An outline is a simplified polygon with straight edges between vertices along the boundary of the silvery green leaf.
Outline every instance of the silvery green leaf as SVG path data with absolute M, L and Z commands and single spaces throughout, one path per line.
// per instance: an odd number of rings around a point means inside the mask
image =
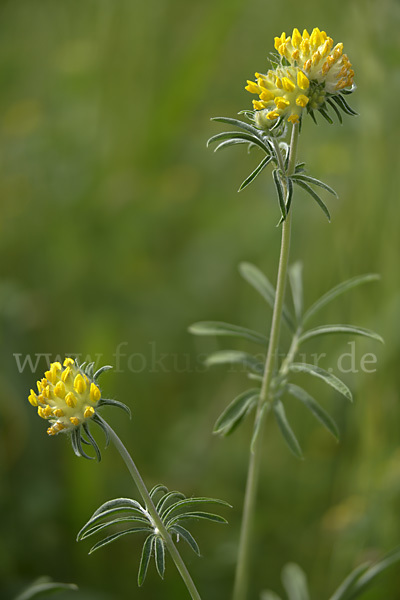
M 207 520 L 218 523 L 223 524 L 227 524 L 227 520 L 219 515 L 214 514 L 208 512 L 199 511 L 195 512 L 189 512 L 178 515 L 169 521 L 169 527 L 173 526 L 180 521 L 191 520 Z
M 117 498 L 108 501 L 102 504 L 92 515 L 91 519 L 96 516 L 101 514 L 105 514 L 117 508 L 132 509 L 136 509 L 143 513 L 143 508 L 138 501 L 130 498 Z
M 217 351 L 211 354 L 205 359 L 204 364 L 207 366 L 211 366 L 225 364 L 237 364 L 256 373 L 263 373 L 264 365 L 258 361 L 255 357 L 248 353 L 236 350 L 220 350 L 222 351 Z
M 15 598 L 15 600 L 30 600 L 42 596 L 52 595 L 57 592 L 65 590 L 72 591 L 77 591 L 78 587 L 74 584 L 68 584 L 49 581 L 49 578 L 43 577 L 32 583 L 31 585 Z
M 287 185 L 286 204 L 286 211 L 288 214 L 291 206 L 291 205 L 293 194 L 293 184 L 291 180 L 292 179 L 287 179 Z
M 378 341 L 384 343 L 383 338 L 378 334 L 371 330 L 357 326 L 348 325 L 344 324 L 334 324 L 332 325 L 320 326 L 312 329 L 303 333 L 300 337 L 298 343 L 300 344 L 309 339 L 318 336 L 323 335 L 340 333 L 357 335 L 367 337 Z
M 241 262 L 239 265 L 239 271 L 242 276 L 267 302 L 272 309 L 273 309 L 275 301 L 275 289 L 263 272 L 254 265 L 247 262 Z M 286 306 L 284 304 L 282 316 L 284 321 L 291 331 L 295 331 L 295 327 L 292 316 Z
M 292 178 L 310 184 L 318 186 L 324 189 L 333 195 L 337 198 L 338 196 L 335 190 L 325 183 L 311 176 L 304 174 L 296 174 L 292 176 Z
M 379 280 L 380 276 L 376 274 L 364 274 L 366 275 L 356 276 L 339 284 L 330 290 L 317 300 L 305 313 L 303 321 L 304 323 L 308 320 L 323 307 L 337 297 L 350 290 L 362 284 Z
M 278 198 L 282 219 L 285 220 L 287 215 L 285 197 L 285 192 L 279 174 L 278 169 L 274 169 L 272 173 L 273 179 L 275 186 Z
M 329 97 L 336 102 L 341 109 L 347 114 L 351 116 L 355 116 L 359 114 L 351 108 L 343 96 L 339 94 L 335 94 Z
M 167 506 L 172 505 L 175 501 L 180 500 L 185 498 L 185 495 L 180 492 L 176 491 L 171 491 L 161 497 L 156 507 L 157 513 L 162 517 L 163 512 L 166 508 Z
M 164 542 L 160 536 L 156 536 L 154 545 L 155 547 L 155 562 L 157 571 L 159 575 L 162 579 L 164 578 L 165 568 L 165 551 Z
M 351 392 L 347 386 L 338 378 L 334 375 L 315 365 L 304 363 L 294 363 L 289 367 L 292 372 L 298 373 L 301 372 L 307 373 L 321 379 L 326 383 L 335 389 L 349 400 L 352 401 L 352 396 Z
M 258 135 L 251 134 L 247 133 L 237 132 L 223 132 L 213 136 L 213 137 L 208 140 L 207 145 L 208 146 L 212 143 L 219 140 L 232 139 L 232 135 L 236 139 L 240 139 L 245 142 L 253 144 L 257 146 L 262 149 L 265 153 L 269 154 L 269 149 L 267 145 L 262 141 Z
M 296 177 L 293 177 L 292 179 L 294 183 L 295 183 L 300 187 L 304 189 L 317 203 L 323 211 L 328 219 L 329 222 L 330 220 L 330 215 L 329 211 L 327 207 L 320 197 L 316 193 L 308 184 L 301 180 Z
M 214 148 L 214 152 L 216 152 L 222 149 L 236 145 L 241 144 L 247 144 L 250 148 L 255 145 L 253 143 L 241 138 L 231 138 L 221 142 Z
M 213 433 L 227 435 L 231 433 L 257 403 L 259 396 L 259 389 L 252 389 L 244 392 L 235 398 L 222 413 L 215 423 Z
M 239 337 L 253 342 L 265 347 L 268 345 L 268 340 L 266 337 L 259 333 L 250 329 L 232 324 L 216 321 L 203 321 L 192 324 L 188 329 L 189 332 L 195 335 L 205 335 L 228 336 Z
M 292 452 L 297 458 L 303 458 L 302 451 L 297 439 L 287 419 L 285 410 L 283 405 L 280 400 L 275 400 L 273 403 L 273 411 L 279 427 L 284 438 L 289 448 Z
M 282 581 L 287 594 L 288 594 L 288 600 L 310 600 L 306 576 L 303 570 L 296 564 L 292 563 L 288 563 L 283 569 L 282 574 Z
M 261 408 L 258 412 L 255 422 L 251 441 L 250 448 L 251 453 L 254 453 L 255 446 L 264 420 L 264 415 L 269 411 L 270 405 L 266 403 L 264 403 Z
M 142 523 L 144 528 L 148 528 L 149 524 L 149 520 L 143 517 L 135 516 L 125 516 L 119 518 L 113 519 L 110 521 L 99 523 L 98 524 L 80 531 L 77 538 L 77 542 L 83 540 L 97 533 L 103 529 L 110 526 L 123 522 L 129 522 Z
M 84 422 L 82 425 L 82 427 L 88 439 L 88 445 L 90 444 L 93 448 L 95 452 L 97 460 L 99 463 L 101 460 L 101 453 L 96 441 L 92 435 L 91 434 L 88 424 Z M 80 433 L 82 441 L 86 441 L 83 437 Z
M 343 119 L 339 109 L 338 108 L 334 102 L 329 98 L 327 98 L 326 102 L 334 111 L 337 117 L 340 124 L 344 123 L 343 122 Z
M 88 528 L 101 521 L 109 516 L 113 516 L 118 513 L 134 513 L 129 516 L 137 517 L 142 518 L 146 518 L 144 512 L 132 507 L 119 507 L 98 514 L 91 517 L 78 533 L 77 536 L 77 541 L 83 539 L 83 537 L 87 537 L 86 532 Z
M 156 484 L 150 491 L 150 495 L 153 501 L 154 501 L 154 497 L 155 497 L 157 493 L 161 492 L 164 494 L 169 492 L 168 488 L 162 484 Z
M 125 411 L 129 416 L 131 419 L 131 411 L 129 407 L 125 404 L 119 401 L 112 399 L 107 399 L 101 398 L 98 403 L 98 406 L 114 406 L 119 408 Z
M 333 124 L 333 121 L 331 117 L 330 117 L 328 113 L 325 109 L 321 107 L 321 108 L 318 109 L 320 113 L 325 119 L 329 124 Z
M 90 378 L 88 379 L 93 379 L 94 371 L 94 362 L 91 362 L 87 364 L 84 370 L 85 374 Z
M 162 516 L 164 522 L 169 524 L 172 517 L 175 513 L 197 505 L 207 503 L 216 504 L 224 506 L 231 508 L 231 505 L 225 501 L 218 499 L 211 498 L 205 497 L 197 497 L 193 498 L 186 498 L 177 502 L 173 505 L 166 509 Z M 180 516 L 184 515 L 182 513 Z
M 336 424 L 330 416 L 305 390 L 298 386 L 293 384 L 288 384 L 287 389 L 288 393 L 300 400 L 310 411 L 319 422 L 326 427 L 331 434 L 339 441 L 339 432 Z
M 143 546 L 139 568 L 138 575 L 138 586 L 141 587 L 145 580 L 148 568 L 154 545 L 154 539 L 155 535 L 151 534 L 146 539 Z
M 214 117 L 210 119 L 213 121 L 220 122 L 231 125 L 258 137 L 262 136 L 261 135 L 261 131 L 247 123 L 240 120 L 227 117 Z
M 130 528 L 113 534 L 109 536 L 98 542 L 90 549 L 89 554 L 91 554 L 100 548 L 111 543 L 117 539 L 123 536 L 133 533 L 144 532 L 148 532 L 153 530 L 149 528 L 137 527 L 134 528 Z
M 364 563 L 355 568 L 346 578 L 343 582 L 335 592 L 330 598 L 329 600 L 350 600 L 351 596 L 351 591 L 355 583 L 359 578 L 369 567 L 369 563 Z
M 212 143 L 217 142 L 221 140 L 226 140 L 230 141 L 232 139 L 239 139 L 242 141 L 246 141 L 241 138 L 237 137 L 240 135 L 237 131 L 232 131 L 234 132 L 227 131 L 229 132 L 222 132 L 215 135 L 208 139 L 207 143 L 207 147 L 209 147 Z M 246 133 L 247 137 L 250 134 Z
M 302 272 L 303 266 L 301 262 L 297 262 L 290 266 L 289 271 L 289 280 L 291 288 L 296 317 L 298 322 L 300 322 L 302 318 L 303 310 L 303 287 Z
M 82 443 L 90 445 L 82 436 L 80 428 L 76 428 L 72 430 L 70 439 L 73 450 L 76 456 L 85 458 L 89 460 L 94 460 L 95 457 L 88 455 L 83 449 Z M 99 449 L 96 443 L 96 447 L 95 450 L 99 462 L 101 459 L 101 457 Z
M 243 181 L 238 190 L 239 192 L 241 191 L 251 183 L 261 172 L 267 165 L 271 162 L 272 158 L 270 155 L 266 155 L 268 156 L 264 157 L 257 167 L 253 170 L 249 176 Z
M 95 372 L 93 376 L 93 380 L 96 381 L 102 373 L 112 369 L 113 367 L 109 365 L 104 365 Z
M 298 162 L 295 168 L 295 174 L 304 172 L 304 168 L 306 163 L 304 162 L 300 162 L 299 164 Z
M 187 529 L 186 529 L 182 526 L 178 524 L 175 524 L 171 529 L 170 531 L 174 533 L 178 536 L 183 538 L 197 555 L 200 556 L 200 550 L 198 545 L 196 541 Z

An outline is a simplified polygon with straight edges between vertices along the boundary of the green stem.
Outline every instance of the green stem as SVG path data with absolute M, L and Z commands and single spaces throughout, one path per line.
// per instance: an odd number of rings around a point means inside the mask
M 270 386 L 276 363 L 280 329 L 289 258 L 292 209 L 282 225 L 282 237 L 275 298 L 269 342 L 256 417 L 256 423 L 261 417 L 262 421 L 259 425 L 259 432 L 250 454 L 239 545 L 238 555 L 233 594 L 233 600 L 245 600 L 248 592 L 250 555 L 253 520 L 254 511 L 259 479 L 259 472 L 262 453 L 263 429 L 265 422 L 265 417 L 268 411 L 261 412 L 264 405 L 268 400 Z M 288 168 L 285 175 L 289 176 L 294 173 L 299 130 L 297 125 L 293 125 Z M 283 163 L 281 159 L 279 165 L 282 171 Z M 282 156 L 278 147 L 278 158 Z
M 147 488 L 133 460 L 128 451 L 119 437 L 109 424 L 103 421 L 107 428 L 110 438 L 124 461 L 143 500 L 154 525 L 158 530 L 161 535 L 170 554 L 193 600 L 202 600 L 183 560 L 170 535 L 160 517 L 157 511 Z

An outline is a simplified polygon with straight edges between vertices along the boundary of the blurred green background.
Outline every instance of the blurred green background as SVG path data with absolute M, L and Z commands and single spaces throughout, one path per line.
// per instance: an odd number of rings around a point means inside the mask
M 141 543 L 130 536 L 88 558 L 89 541 L 75 544 L 75 533 L 99 504 L 112 497 L 137 495 L 114 448 L 107 449 L 100 464 L 76 458 L 66 437 L 46 437 L 46 425 L 27 402 L 28 391 L 46 368 L 47 358 L 73 354 L 116 366 L 101 379 L 104 393 L 131 405 L 133 421 L 113 410 L 104 411 L 133 454 L 149 486 L 161 482 L 188 495 L 210 495 L 230 501 L 229 527 L 194 525 L 203 558 L 197 559 L 187 547 L 181 550 L 205 599 L 230 598 L 247 461 L 250 421 L 226 441 L 211 436 L 212 425 L 224 406 L 248 385 L 244 374 L 216 368 L 207 372 L 201 367 L 201 354 L 223 347 L 247 348 L 238 341 L 194 339 L 186 331 L 191 322 L 206 319 L 226 320 L 265 331 L 271 317 L 263 302 L 237 274 L 239 260 L 253 261 L 274 281 L 279 248 L 278 209 L 268 172 L 239 195 L 235 191 L 260 158 L 239 147 L 215 155 L 204 146 L 207 138 L 223 129 L 210 116 L 233 116 L 252 102 L 243 84 L 256 70 L 263 71 L 276 34 L 317 26 L 343 44 L 355 68 L 358 90 L 351 100 L 360 117 L 346 119 L 343 127 L 305 121 L 300 144 L 300 157 L 307 161 L 309 172 L 335 187 L 341 200 L 326 198 L 333 217 L 331 225 L 308 197 L 299 194 L 295 201 L 292 258 L 303 260 L 307 304 L 344 279 L 366 272 L 380 272 L 382 282 L 361 288 L 329 306 L 315 323 L 350 322 L 375 329 L 387 339 L 384 348 L 364 340 L 356 340 L 357 366 L 365 352 L 377 353 L 377 373 L 348 373 L 342 376 L 355 394 L 354 407 L 316 380 L 303 383 L 336 416 L 343 438 L 339 445 L 292 401 L 286 405 L 307 459 L 300 463 L 290 455 L 272 419 L 268 426 L 258 507 L 251 598 L 266 586 L 281 593 L 280 570 L 287 561 L 296 561 L 307 571 L 314 600 L 326 598 L 357 563 L 378 557 L 400 543 L 400 406 L 398 394 L 400 349 L 399 184 L 400 4 L 398 0 L 350 0 L 345 3 L 272 3 L 259 0 L 151 0 L 145 3 L 125 0 L 2 0 L 0 7 L 0 240 L 1 256 L 0 303 L 1 334 L 0 473 L 1 477 L 0 596 L 7 600 L 39 574 L 78 584 L 82 591 L 70 597 L 101 600 L 136 598 L 188 598 L 170 560 L 164 584 L 152 568 L 145 586 L 139 591 L 135 582 Z M 331 337 L 306 349 L 330 355 L 320 366 L 336 368 L 338 357 L 350 350 L 349 339 Z M 393 567 L 366 599 L 399 599 L 400 570 Z

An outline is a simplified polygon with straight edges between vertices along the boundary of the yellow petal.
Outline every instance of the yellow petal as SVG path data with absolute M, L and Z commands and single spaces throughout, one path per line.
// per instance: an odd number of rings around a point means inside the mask
M 295 84 L 287 77 L 283 77 L 282 80 L 282 86 L 285 91 L 289 92 L 293 92 L 295 88 Z
M 31 389 L 31 392 L 28 398 L 29 401 L 32 406 L 37 407 L 38 405 L 38 401 L 36 393 Z
M 80 373 L 78 373 L 75 378 L 74 383 L 74 388 L 77 393 L 81 394 L 85 392 L 86 388 L 86 383 L 84 379 Z
M 280 114 L 276 111 L 271 111 L 266 115 L 267 119 L 271 120 L 275 120 L 275 119 L 279 118 Z
M 91 418 L 95 413 L 95 411 L 93 407 L 89 406 L 88 405 L 85 409 L 84 414 L 84 418 Z
M 66 395 L 65 400 L 66 404 L 71 408 L 75 408 L 77 403 L 77 400 L 75 396 L 72 392 L 70 392 Z
M 294 28 L 292 34 L 292 44 L 294 47 L 295 48 L 299 48 L 299 46 L 302 40 L 302 37 L 298 29 L 296 28 Z
M 309 98 L 306 96 L 302 94 L 296 98 L 296 104 L 301 107 L 304 108 L 307 104 L 309 102 Z
M 66 394 L 66 391 L 64 383 L 61 381 L 60 381 L 55 385 L 54 390 L 54 394 L 58 397 L 62 399 L 64 399 Z
M 262 93 L 260 95 L 260 99 L 267 102 L 273 99 L 274 97 L 274 93 L 266 89 L 263 89 Z
M 92 382 L 90 388 L 90 398 L 93 403 L 97 403 L 100 399 L 101 397 L 101 393 L 98 387 Z
M 249 91 L 251 93 L 259 94 L 261 91 L 259 87 L 255 82 L 248 80 L 247 79 L 247 84 L 248 84 L 245 88 L 245 90 Z
M 297 76 L 297 84 L 300 89 L 305 90 L 309 88 L 309 84 L 310 84 L 309 80 L 305 74 L 301 71 L 298 71 Z
M 70 366 L 67 366 L 63 372 L 61 376 L 61 380 L 65 383 L 66 383 L 68 378 L 72 375 L 72 370 Z

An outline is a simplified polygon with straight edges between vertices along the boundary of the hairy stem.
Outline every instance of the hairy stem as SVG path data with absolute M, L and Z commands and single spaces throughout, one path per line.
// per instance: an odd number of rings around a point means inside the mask
M 158 530 L 163 539 L 170 554 L 193 600 L 202 600 L 194 583 L 180 554 L 173 541 L 171 536 L 164 525 L 157 511 L 147 488 L 131 456 L 121 440 L 114 430 L 103 420 L 111 439 L 126 465 L 139 492 L 146 506 L 146 508 L 155 526 Z
M 282 225 L 282 237 L 275 298 L 269 342 L 256 417 L 256 423 L 260 417 L 264 420 L 259 425 L 259 432 L 254 445 L 250 453 L 241 529 L 233 595 L 233 600 L 245 600 L 248 592 L 250 556 L 250 551 L 255 504 L 258 487 L 263 437 L 262 432 L 267 411 L 262 411 L 263 406 L 268 400 L 270 386 L 276 363 L 282 313 L 286 283 L 289 258 L 292 209 Z M 294 173 L 299 130 L 297 125 L 293 125 L 288 168 L 285 175 L 289 176 Z M 281 159 L 279 165 L 282 171 L 283 163 Z M 277 157 L 281 157 L 279 147 Z

